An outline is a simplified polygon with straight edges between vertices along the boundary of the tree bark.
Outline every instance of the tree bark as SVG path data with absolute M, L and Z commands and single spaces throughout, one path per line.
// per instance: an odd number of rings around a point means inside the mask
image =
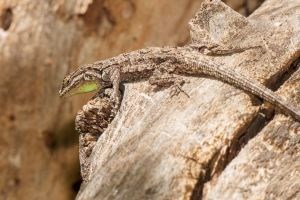
M 82 97 L 64 100 L 58 97 L 58 92 L 64 75 L 79 65 L 115 55 L 122 52 L 150 45 L 162 45 L 184 43 L 188 35 L 187 22 L 199 6 L 200 1 L 194 0 L 178 0 L 175 5 L 172 0 L 160 2 L 156 0 L 144 2 L 137 0 L 126 1 L 122 0 L 49 0 L 43 1 L 21 0 L 0 0 L 0 105 L 1 109 L 0 126 L 0 199 L 74 199 L 75 192 L 71 186 L 79 180 L 78 145 L 78 135 L 74 130 L 74 122 L 75 114 L 86 98 Z
M 76 186 L 79 179 L 78 146 L 78 135 L 74 130 L 73 122 L 77 111 L 88 98 L 80 97 L 65 100 L 59 99 L 58 92 L 61 82 L 65 74 L 80 65 L 100 59 L 113 56 L 122 52 L 147 46 L 164 45 L 181 45 L 186 43 L 188 39 L 188 21 L 199 7 L 201 1 L 197 0 L 168 0 L 161 1 L 157 0 L 148 1 L 132 0 L 47 0 L 43 1 L 21 0 L 0 0 L 0 109 L 0 199 L 73 199 L 76 194 Z M 237 0 L 227 0 L 238 12 L 245 13 L 243 1 Z M 254 9 L 256 5 L 248 8 Z
M 272 117 L 272 108 L 262 108 L 260 101 L 230 85 L 205 78 L 186 78 L 187 82 L 182 88 L 188 95 L 182 93 L 174 97 L 170 96 L 170 89 L 157 92 L 146 82 L 126 84 L 121 107 L 118 114 L 97 142 L 91 156 L 90 174 L 87 183 L 83 185 L 76 199 L 226 199 L 299 199 L 300 192 L 299 165 L 299 146 L 300 124 L 290 117 L 277 113 Z M 299 67 L 295 64 L 300 53 L 299 21 L 300 3 L 295 0 L 286 1 L 274 0 L 267 1 L 250 17 L 244 18 L 219 1 L 215 0 L 205 2 L 190 24 L 192 42 L 227 50 L 228 54 L 214 55 L 199 54 L 205 58 L 248 76 L 274 89 L 281 88 L 276 92 L 299 109 L 300 100 Z

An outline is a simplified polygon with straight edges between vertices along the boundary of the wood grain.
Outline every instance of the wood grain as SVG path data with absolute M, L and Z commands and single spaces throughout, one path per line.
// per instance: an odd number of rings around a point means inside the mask
M 188 78 L 189 83 L 184 85 L 183 89 L 190 97 L 183 94 L 171 98 L 169 89 L 156 92 L 146 83 L 127 84 L 120 112 L 98 141 L 91 157 L 90 180 L 82 188 L 76 199 L 200 199 L 218 199 L 226 191 L 230 198 L 243 198 L 238 194 L 239 190 L 232 191 L 221 185 L 232 183 L 225 182 L 226 178 L 222 179 L 233 157 L 246 159 L 243 153 L 238 154 L 240 146 L 246 145 L 241 151 L 246 151 L 251 143 L 244 142 L 239 144 L 241 138 L 249 132 L 254 130 L 255 139 L 262 135 L 267 138 L 266 126 L 261 133 L 258 133 L 266 121 L 270 121 L 269 126 L 277 120 L 277 115 L 272 119 L 260 117 L 259 108 L 259 102 L 241 91 L 215 80 L 204 78 Z M 293 0 L 283 3 L 277 0 L 270 0 L 264 4 L 249 18 L 244 18 L 236 13 L 219 1 L 208 1 L 203 5 L 191 24 L 192 32 L 192 39 L 207 44 L 217 44 L 226 49 L 252 47 L 242 52 L 235 52 L 220 56 L 211 56 L 212 61 L 221 63 L 225 66 L 251 77 L 270 87 L 275 87 L 281 80 L 283 75 L 291 71 L 291 64 L 299 55 L 299 21 L 295 14 L 299 12 L 299 2 Z M 299 136 L 299 124 L 284 116 L 280 116 L 283 127 L 294 127 L 288 130 Z M 293 84 L 294 99 L 286 93 L 281 95 L 299 107 L 299 87 Z M 289 174 L 285 166 L 282 171 L 278 169 L 274 180 Z M 269 191 L 276 191 L 277 184 L 267 186 L 262 184 L 269 196 Z M 267 156 L 264 152 L 251 148 L 251 152 L 262 157 Z M 255 190 L 250 190 L 242 195 L 255 197 Z M 269 141 L 283 140 L 276 137 L 268 137 Z M 251 181 L 248 181 L 243 188 L 251 188 Z M 296 163 L 298 153 L 295 149 L 293 159 Z M 278 190 L 274 194 L 274 198 L 282 196 Z M 292 196 L 296 190 L 292 190 L 287 196 Z M 276 153 L 272 152 L 270 157 L 276 157 Z M 249 180 L 254 179 L 249 172 Z M 231 177 L 234 185 L 235 177 Z M 267 195 L 262 196 L 267 199 Z

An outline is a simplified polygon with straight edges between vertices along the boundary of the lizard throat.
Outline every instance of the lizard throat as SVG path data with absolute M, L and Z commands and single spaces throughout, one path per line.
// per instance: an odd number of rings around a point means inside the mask
M 80 94 L 94 92 L 99 91 L 101 87 L 100 86 L 99 82 L 97 81 L 85 81 L 81 83 L 80 83 L 65 94 L 62 96 L 66 96 L 66 97 L 75 95 Z

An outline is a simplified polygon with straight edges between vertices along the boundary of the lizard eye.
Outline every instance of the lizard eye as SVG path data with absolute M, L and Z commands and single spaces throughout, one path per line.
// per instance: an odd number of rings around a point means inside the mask
M 71 81 L 71 77 L 68 75 L 69 76 L 65 77 L 64 82 L 65 85 L 69 85 Z

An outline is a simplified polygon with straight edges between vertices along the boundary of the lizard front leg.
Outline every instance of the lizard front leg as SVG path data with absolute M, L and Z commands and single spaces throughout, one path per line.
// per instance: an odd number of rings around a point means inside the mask
M 120 87 L 121 79 L 120 68 L 118 67 L 116 67 L 111 71 L 110 80 L 112 82 L 113 92 L 112 90 L 112 95 L 111 97 L 115 105 L 115 109 L 118 109 L 119 105 L 120 107 L 121 97 Z

